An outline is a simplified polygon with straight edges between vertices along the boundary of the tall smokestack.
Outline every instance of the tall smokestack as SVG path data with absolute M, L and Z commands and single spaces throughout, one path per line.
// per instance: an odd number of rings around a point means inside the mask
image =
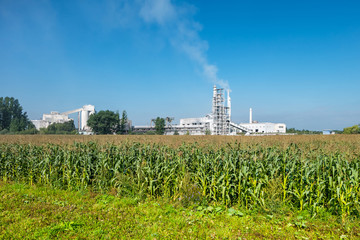
M 250 123 L 254 122 L 252 120 L 252 108 L 250 108 L 249 115 L 249 123 Z
M 230 95 L 230 91 L 228 88 L 227 93 L 227 104 L 228 110 L 229 120 L 231 120 L 231 100 Z
M 213 104 L 212 109 L 213 107 L 212 112 L 214 116 L 216 109 L 215 111 L 216 100 L 217 90 L 216 85 L 214 85 L 213 90 Z

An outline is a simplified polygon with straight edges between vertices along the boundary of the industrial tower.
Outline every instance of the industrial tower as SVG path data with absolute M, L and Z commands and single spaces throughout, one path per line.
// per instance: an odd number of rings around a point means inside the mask
M 226 135 L 230 133 L 230 125 L 231 103 L 229 93 L 229 89 L 227 92 L 227 106 L 225 106 L 225 102 L 224 89 L 222 88 L 217 88 L 215 84 L 213 90 L 213 104 L 212 109 L 213 125 L 213 129 L 212 134 L 215 135 Z

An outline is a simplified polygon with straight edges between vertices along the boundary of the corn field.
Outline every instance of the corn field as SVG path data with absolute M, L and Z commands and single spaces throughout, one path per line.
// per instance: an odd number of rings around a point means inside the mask
M 207 201 L 231 206 L 235 205 L 246 209 L 261 208 L 266 210 L 278 204 L 300 210 L 308 210 L 314 213 L 323 212 L 345 216 L 359 216 L 360 210 L 359 198 L 360 194 L 360 156 L 355 152 L 349 160 L 344 153 L 337 151 L 326 151 L 322 149 L 312 149 L 306 152 L 296 144 L 290 144 L 284 148 L 276 146 L 270 147 L 258 144 L 227 143 L 219 147 L 201 146 L 195 143 L 187 143 L 177 147 L 156 144 L 129 142 L 118 144 L 98 144 L 94 142 L 87 143 L 34 145 L 28 144 L 4 143 L 0 144 L 0 177 L 3 182 L 21 182 L 33 185 L 47 185 L 55 188 L 79 190 L 84 189 L 100 192 L 115 190 L 120 195 L 148 197 L 162 197 L 177 200 L 187 199 L 193 202 Z

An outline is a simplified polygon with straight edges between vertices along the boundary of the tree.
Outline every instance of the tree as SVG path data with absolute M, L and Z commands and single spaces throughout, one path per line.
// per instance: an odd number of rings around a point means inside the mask
M 175 129 L 174 134 L 175 135 L 179 135 L 179 133 L 177 129 Z
M 12 97 L 0 97 L 0 131 L 5 130 L 5 131 L 9 131 L 13 133 L 19 132 L 31 129 L 34 129 L 35 127 L 31 121 L 29 120 L 26 112 L 23 112 L 23 109 L 18 100 Z
M 124 110 L 122 113 L 122 117 L 120 121 L 120 129 L 119 133 L 122 134 L 126 134 L 126 133 L 128 129 L 127 125 L 128 121 L 127 116 L 127 112 Z
M 355 125 L 351 127 L 344 128 L 343 133 L 346 134 L 356 134 L 360 133 L 360 130 L 359 125 Z
M 119 131 L 120 127 L 120 121 L 119 114 L 109 110 L 105 110 L 107 111 L 100 111 L 97 113 L 90 115 L 89 119 L 88 120 L 88 126 L 92 129 L 95 134 L 113 134 Z
M 163 135 L 165 131 L 165 119 L 163 118 L 157 117 L 155 120 L 155 126 L 156 134 L 161 135 Z
M 208 129 L 205 130 L 205 135 L 211 135 L 211 131 Z

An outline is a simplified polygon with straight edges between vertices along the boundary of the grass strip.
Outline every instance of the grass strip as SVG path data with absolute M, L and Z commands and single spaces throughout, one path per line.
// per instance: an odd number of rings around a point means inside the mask
M 348 219 L 344 224 L 339 217 L 331 216 L 325 219 L 311 218 L 302 212 L 289 212 L 285 214 L 273 215 L 254 211 L 250 212 L 242 211 L 233 208 L 227 209 L 220 206 L 192 206 L 185 208 L 171 201 L 162 198 L 141 200 L 135 198 L 117 197 L 110 194 L 97 194 L 85 191 L 60 190 L 42 186 L 30 186 L 25 184 L 0 182 L 0 239 L 355 239 L 360 237 L 360 220 L 355 218 Z

